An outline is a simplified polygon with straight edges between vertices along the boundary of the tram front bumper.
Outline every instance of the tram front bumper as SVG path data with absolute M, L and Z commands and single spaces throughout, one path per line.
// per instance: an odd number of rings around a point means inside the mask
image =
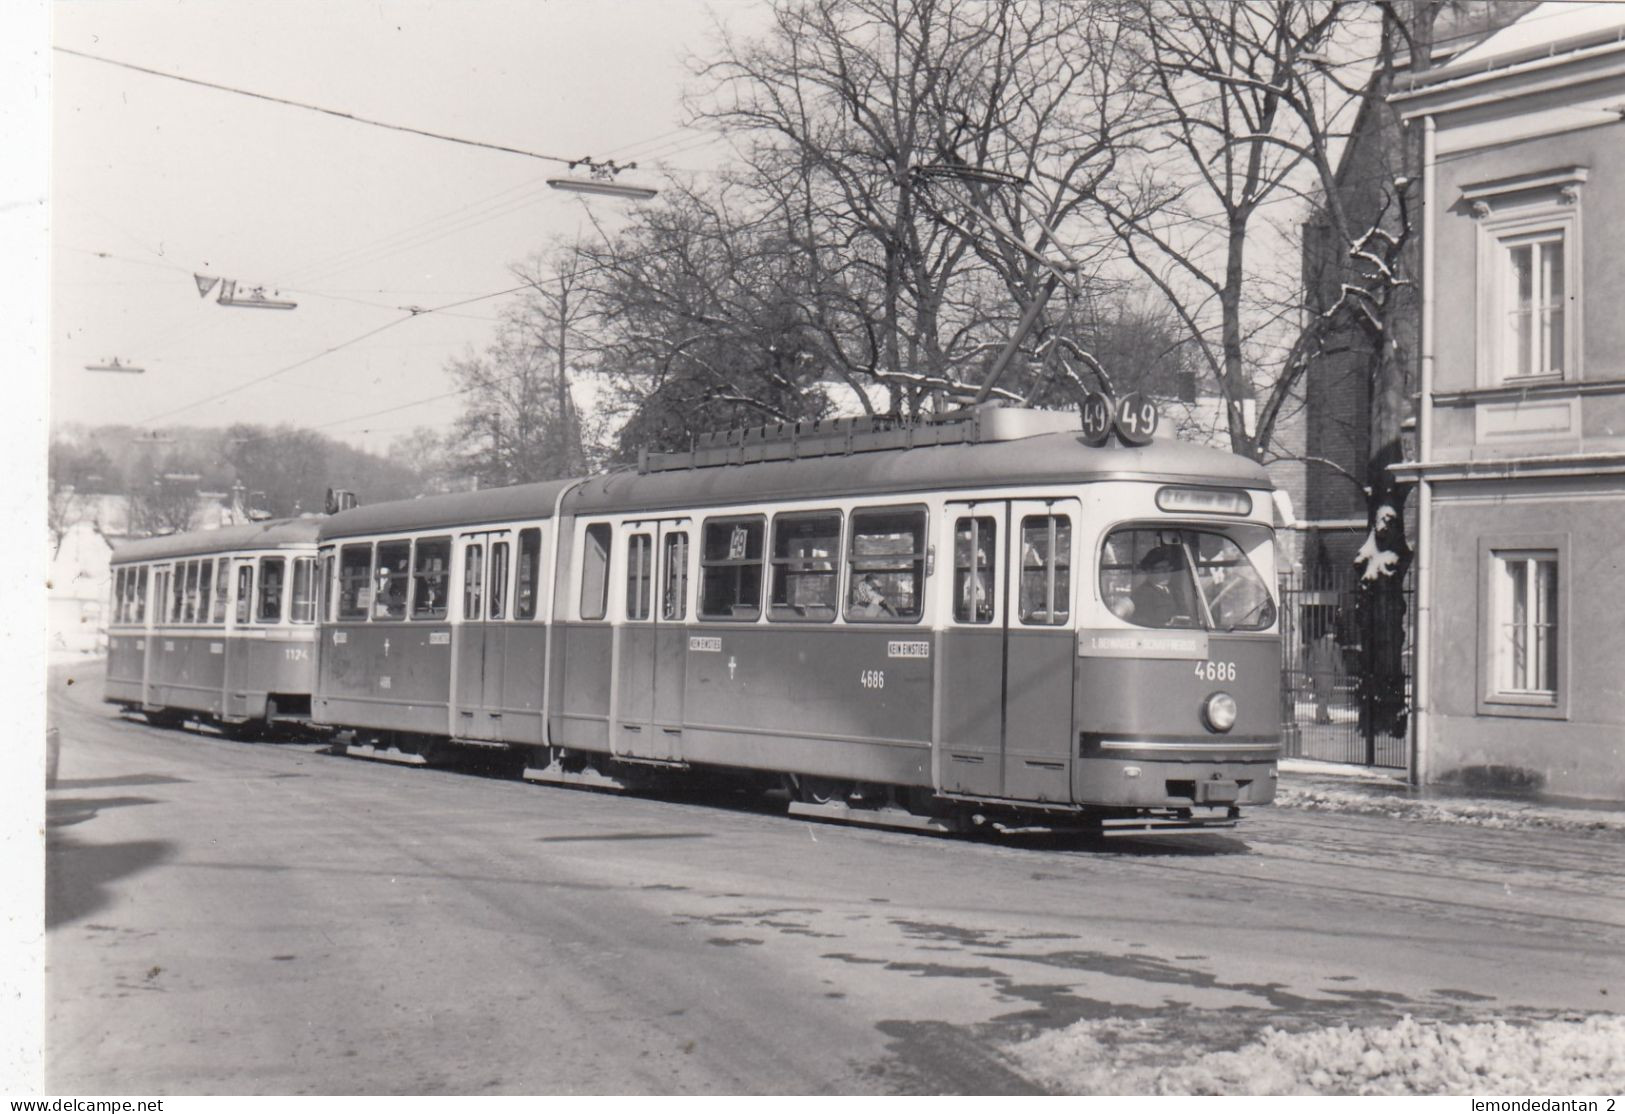
M 1247 756 L 1167 755 L 1125 751 L 1080 759 L 1074 764 L 1073 791 L 1075 803 L 1086 806 L 1159 808 L 1187 808 L 1195 806 L 1247 806 L 1265 804 L 1274 799 L 1277 781 L 1277 758 L 1273 747 Z

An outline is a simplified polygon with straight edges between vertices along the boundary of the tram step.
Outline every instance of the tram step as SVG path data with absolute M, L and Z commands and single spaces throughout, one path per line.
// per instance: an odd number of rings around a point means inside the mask
M 855 809 L 839 801 L 821 805 L 792 801 L 788 807 L 789 815 L 834 822 L 950 834 L 966 831 L 966 825 L 948 819 L 924 816 L 895 809 Z
M 526 767 L 522 774 L 523 779 L 539 783 L 608 790 L 625 791 L 633 789 L 634 785 L 627 779 L 603 774 L 593 769 L 576 772 L 567 771 L 555 766 L 542 767 Z
M 366 744 L 352 744 L 345 746 L 345 752 L 348 756 L 415 766 L 427 765 L 427 759 L 419 754 L 405 752 L 395 747 L 381 748 Z

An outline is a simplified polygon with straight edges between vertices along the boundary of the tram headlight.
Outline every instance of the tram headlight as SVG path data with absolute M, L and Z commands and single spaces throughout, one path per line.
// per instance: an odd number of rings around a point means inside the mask
M 1234 726 L 1238 713 L 1238 706 L 1235 698 L 1228 693 L 1220 691 L 1209 695 L 1203 706 L 1203 718 L 1209 729 L 1215 732 L 1222 733 L 1228 732 Z

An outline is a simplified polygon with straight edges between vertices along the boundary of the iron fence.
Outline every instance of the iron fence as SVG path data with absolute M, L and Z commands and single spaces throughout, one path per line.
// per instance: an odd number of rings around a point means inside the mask
M 1413 589 L 1409 581 L 1382 593 L 1361 589 L 1358 571 L 1350 568 L 1314 574 L 1288 573 L 1282 577 L 1282 735 L 1284 756 L 1388 768 L 1409 768 L 1408 725 L 1414 671 L 1411 667 L 1414 626 Z

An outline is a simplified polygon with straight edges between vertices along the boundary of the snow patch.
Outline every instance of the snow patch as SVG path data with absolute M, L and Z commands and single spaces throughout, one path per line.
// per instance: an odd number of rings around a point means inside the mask
M 1537 802 L 1434 799 L 1379 794 L 1320 786 L 1293 785 L 1281 783 L 1273 803 L 1279 807 L 1385 816 L 1403 820 L 1441 822 L 1511 830 L 1542 829 L 1570 831 L 1625 832 L 1625 813 L 1543 805 Z
M 1127 1020 L 1086 1020 L 1015 1045 L 1008 1053 L 1024 1073 L 1053 1092 L 1074 1094 L 1259 1095 L 1325 1094 L 1370 1095 L 1493 1094 L 1504 1095 L 1604 1095 L 1625 1091 L 1625 1017 L 1595 1014 L 1585 1018 L 1516 1023 L 1501 1021 L 1470 1023 L 1426 1022 L 1406 1016 L 1390 1027 L 1332 1027 L 1292 1033 L 1267 1027 L 1258 1039 L 1236 1050 L 1208 1052 L 1186 1062 L 1168 1063 L 1169 1047 L 1158 1027 Z

